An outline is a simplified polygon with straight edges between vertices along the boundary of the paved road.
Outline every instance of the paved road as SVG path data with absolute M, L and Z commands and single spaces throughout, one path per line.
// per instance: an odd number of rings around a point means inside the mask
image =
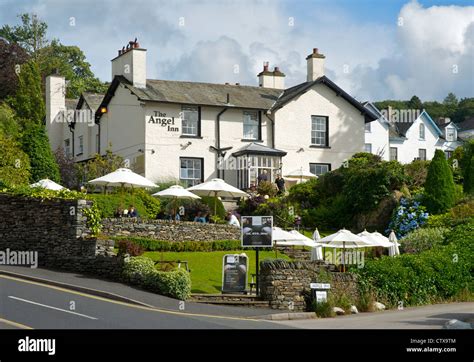
M 198 314 L 185 313 L 138 306 L 47 285 L 6 276 L 0 274 L 0 328 L 68 329 L 161 329 L 165 328 L 176 329 L 191 329 L 200 328 L 204 329 L 223 328 L 291 328 L 268 321 L 247 319 L 236 317 L 227 317 Z
M 74 272 L 56 271 L 47 269 L 37 268 L 33 269 L 28 267 L 0 265 L 0 275 L 2 271 L 14 273 L 14 276 L 27 276 L 62 283 L 65 285 L 71 285 L 108 292 L 134 300 L 156 308 L 165 309 L 173 311 L 180 311 L 180 305 L 178 300 L 136 288 L 132 286 L 121 283 L 108 280 L 104 280 Z M 275 313 L 275 310 L 268 308 L 255 308 L 230 306 L 212 305 L 200 303 L 187 302 L 185 312 L 192 313 L 239 317 L 252 317 Z
M 458 303 L 442 304 L 410 308 L 406 308 L 403 310 L 394 310 L 372 313 L 362 313 L 355 315 L 342 316 L 335 318 L 303 320 L 286 321 L 278 322 L 281 326 L 312 329 L 441 329 L 447 321 L 452 319 L 465 320 L 472 320 L 474 317 L 474 303 L 469 303 Z

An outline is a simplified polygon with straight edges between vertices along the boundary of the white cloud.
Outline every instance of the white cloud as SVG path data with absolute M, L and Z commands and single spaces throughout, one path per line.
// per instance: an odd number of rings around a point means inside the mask
M 344 9 L 344 3 L 306 2 L 297 9 L 291 2 L 266 0 L 254 1 L 192 1 L 138 0 L 131 2 L 127 0 L 78 1 L 38 0 L 34 2 L 4 0 L 0 5 L 0 21 L 11 24 L 17 21 L 13 14 L 32 10 L 49 23 L 50 36 L 58 38 L 64 43 L 78 45 L 85 53 L 95 73 L 103 80 L 110 80 L 110 61 L 124 44 L 137 36 L 142 46 L 148 49 L 148 78 L 154 78 L 214 82 L 238 82 L 251 85 L 257 85 L 256 74 L 261 70 L 263 61 L 269 61 L 271 66 L 278 66 L 286 75 L 286 85 L 291 86 L 306 80 L 306 55 L 316 46 L 326 55 L 326 74 L 344 89 L 359 99 L 409 98 L 415 93 L 423 99 L 441 99 L 451 90 L 460 96 L 472 96 L 474 40 L 473 7 L 447 6 L 434 6 L 425 8 L 416 2 L 407 3 L 389 24 L 372 18 L 369 10 L 366 17 L 361 17 Z M 75 17 L 76 27 L 69 26 L 70 16 Z M 403 18 L 403 26 L 396 27 L 397 17 Z M 452 73 L 456 66 L 459 73 Z M 236 64 L 240 71 L 235 74 Z
M 363 98 L 373 99 L 377 100 L 390 98 L 395 99 L 407 99 L 416 94 L 423 100 L 442 100 L 449 92 L 453 91 L 460 97 L 473 96 L 474 90 L 474 15 L 474 7 L 446 6 L 434 6 L 425 8 L 415 1 L 405 4 L 401 10 L 399 16 L 403 21 L 403 25 L 398 27 L 397 34 L 393 47 L 398 51 L 393 57 L 380 59 L 377 67 L 371 67 L 360 64 L 351 77 L 351 89 Z

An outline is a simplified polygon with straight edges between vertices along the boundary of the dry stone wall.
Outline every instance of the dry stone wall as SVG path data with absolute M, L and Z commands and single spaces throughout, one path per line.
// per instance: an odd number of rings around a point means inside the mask
M 201 223 L 180 221 L 176 222 L 165 220 L 148 220 L 136 218 L 108 218 L 102 220 L 102 234 L 109 236 L 123 236 L 144 237 L 166 241 L 202 241 L 225 240 L 236 240 L 240 239 L 240 228 L 233 226 L 222 224 Z
M 352 297 L 357 297 L 357 290 L 356 279 L 354 275 L 349 273 L 336 273 L 334 267 L 320 262 L 310 261 L 299 261 L 270 260 L 264 261 L 260 264 L 260 290 L 262 299 L 269 301 L 270 308 L 289 311 L 302 311 L 306 310 L 305 293 L 310 292 L 310 283 L 322 282 L 331 284 L 331 290 L 328 292 L 338 295 L 342 293 L 349 293 Z
M 0 252 L 8 249 L 12 251 L 33 251 L 38 253 L 38 266 L 85 273 L 116 279 L 120 277 L 123 264 L 123 260 L 110 253 L 110 245 L 98 247 L 96 238 L 92 238 L 86 224 L 87 220 L 83 214 L 82 209 L 91 207 L 91 202 L 83 200 L 66 200 L 58 199 L 44 200 L 21 197 L 5 194 L 0 194 Z

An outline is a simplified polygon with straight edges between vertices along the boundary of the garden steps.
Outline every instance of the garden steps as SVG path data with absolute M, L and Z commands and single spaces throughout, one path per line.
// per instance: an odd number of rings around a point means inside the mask
M 210 304 L 238 306 L 258 307 L 269 308 L 269 302 L 261 299 L 255 295 L 237 294 L 210 294 L 196 293 L 191 295 L 190 301 L 198 303 L 205 303 Z

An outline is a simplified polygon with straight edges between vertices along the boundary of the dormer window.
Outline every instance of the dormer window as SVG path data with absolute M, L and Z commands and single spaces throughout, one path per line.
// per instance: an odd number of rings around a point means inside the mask
M 452 142 L 456 140 L 456 130 L 453 128 L 446 128 L 446 139 L 447 141 Z
M 420 124 L 419 127 L 419 139 L 421 140 L 425 140 L 425 126 L 424 124 Z

